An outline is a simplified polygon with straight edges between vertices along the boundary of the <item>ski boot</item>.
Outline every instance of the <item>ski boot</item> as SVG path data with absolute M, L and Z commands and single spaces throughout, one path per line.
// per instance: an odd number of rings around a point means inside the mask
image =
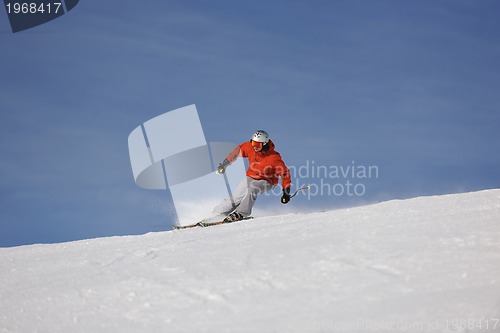
M 244 216 L 236 211 L 230 214 L 225 218 L 224 217 L 223 223 L 229 223 L 242 220 L 244 219 Z

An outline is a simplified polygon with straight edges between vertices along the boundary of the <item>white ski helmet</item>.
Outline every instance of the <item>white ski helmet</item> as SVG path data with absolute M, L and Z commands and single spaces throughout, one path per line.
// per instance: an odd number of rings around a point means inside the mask
M 252 140 L 258 142 L 262 142 L 264 146 L 265 145 L 267 144 L 269 140 L 269 136 L 267 132 L 263 130 L 257 130 L 253 135 Z

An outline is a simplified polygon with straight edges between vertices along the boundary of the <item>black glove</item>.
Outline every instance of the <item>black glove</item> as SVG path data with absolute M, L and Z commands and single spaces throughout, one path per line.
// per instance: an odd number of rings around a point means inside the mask
M 225 160 L 221 163 L 219 165 L 217 169 L 217 172 L 220 174 L 226 173 L 225 172 L 226 167 L 231 163 L 226 159 L 223 159 Z
M 283 190 L 283 194 L 281 198 L 281 203 L 286 204 L 290 201 L 290 188 L 284 188 Z

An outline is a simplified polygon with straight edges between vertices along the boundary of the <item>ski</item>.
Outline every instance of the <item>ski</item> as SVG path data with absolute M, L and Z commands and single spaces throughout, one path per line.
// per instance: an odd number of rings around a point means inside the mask
M 172 227 L 177 230 L 182 229 L 186 229 L 198 227 L 206 227 L 224 224 L 232 223 L 241 221 L 246 220 L 253 219 L 252 215 L 247 217 L 244 217 L 242 220 L 226 222 L 223 220 L 213 222 L 201 221 L 194 224 L 181 226 L 175 225 Z
M 253 219 L 252 215 L 247 217 L 244 217 L 243 219 L 236 221 L 231 221 L 225 222 L 222 220 L 223 221 L 207 222 L 198 222 L 199 226 L 204 227 L 214 226 L 217 225 L 231 223 L 237 222 L 245 220 Z
M 208 222 L 197 222 L 197 223 L 189 225 L 174 225 L 173 228 L 177 230 L 184 229 L 188 229 L 198 227 L 203 227 L 203 224 Z

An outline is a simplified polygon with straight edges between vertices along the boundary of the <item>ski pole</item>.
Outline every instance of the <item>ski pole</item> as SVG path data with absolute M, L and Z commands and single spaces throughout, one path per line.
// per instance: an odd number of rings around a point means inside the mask
M 310 189 L 310 185 L 305 186 L 307 187 L 303 187 L 296 190 L 290 197 L 291 198 L 295 197 L 298 193 L 300 191 L 304 190 L 308 190 Z

